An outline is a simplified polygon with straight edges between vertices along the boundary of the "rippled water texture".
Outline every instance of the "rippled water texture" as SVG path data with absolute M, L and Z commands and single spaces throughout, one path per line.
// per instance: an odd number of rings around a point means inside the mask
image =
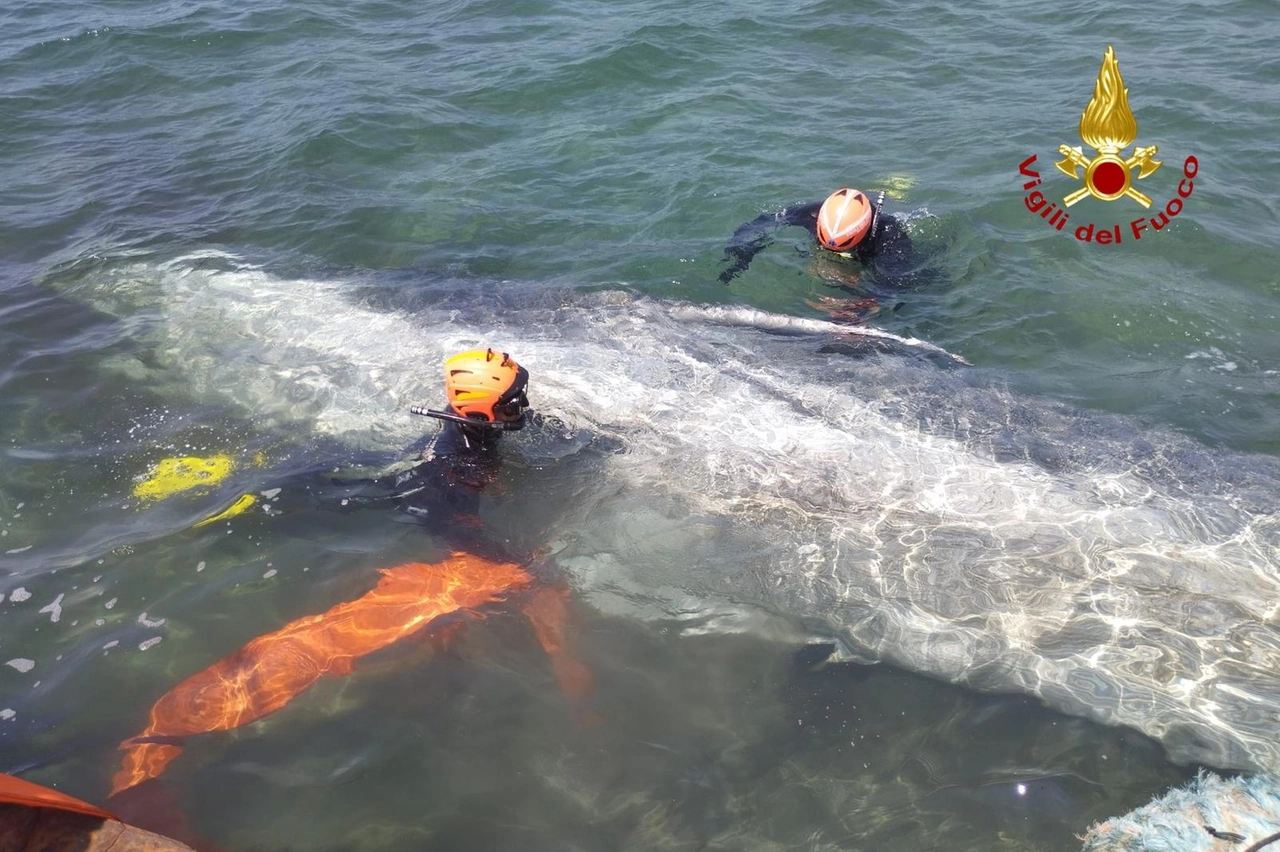
M 586 704 L 564 691 L 519 598 L 488 605 L 363 658 L 352 676 L 324 678 L 284 710 L 237 730 L 192 737 L 141 808 L 224 848 L 1073 849 L 1090 822 L 1127 811 L 1205 766 L 1280 773 L 1280 525 L 1280 349 L 1274 117 L 1280 109 L 1280 25 L 1265 2 L 1033 11 L 1012 4 L 508 3 L 126 3 L 8 3 L 0 13 L 0 769 L 97 801 L 159 696 L 255 637 L 367 593 L 386 566 L 441 559 L 462 535 L 521 563 L 540 587 L 567 590 L 566 646 L 596 683 Z M 508 348 L 530 371 L 538 425 L 504 440 L 504 480 L 482 500 L 478 531 L 438 529 L 381 506 L 343 503 L 338 483 L 391 463 L 431 426 L 407 414 L 409 404 L 439 405 L 438 363 L 459 346 Z M 806 301 L 833 293 L 802 232 L 783 232 L 729 288 L 716 282 L 724 242 L 742 221 L 847 184 L 883 190 L 940 278 L 928 288 L 882 299 L 868 335 L 842 334 Z M 1053 167 L 1059 144 L 1080 145 L 1078 126 L 1107 44 L 1115 47 L 1139 134 L 1165 164 L 1137 185 L 1163 206 L 1194 156 L 1195 186 L 1169 227 L 1131 239 L 1136 203 L 1080 201 L 1063 233 L 1027 211 L 1019 164 L 1031 156 L 1052 199 L 1079 186 Z M 1120 224 L 1121 245 L 1082 244 L 1070 232 L 1084 222 Z M 183 470 L 202 484 L 176 491 Z

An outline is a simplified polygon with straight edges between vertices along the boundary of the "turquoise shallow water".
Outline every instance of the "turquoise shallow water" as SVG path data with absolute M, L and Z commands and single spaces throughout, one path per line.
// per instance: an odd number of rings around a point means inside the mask
M 194 739 L 164 778 L 196 832 L 228 848 L 878 848 L 1071 849 L 1089 822 L 1135 806 L 1206 764 L 1280 770 L 1266 733 L 1277 720 L 1277 469 L 1280 375 L 1276 117 L 1280 112 L 1280 21 L 1268 3 L 1125 5 L 1087 13 L 1010 3 L 340 3 L 124 2 L 7 3 L 0 17 L 0 664 L 0 749 L 0 768 L 101 801 L 123 740 L 167 688 L 261 633 L 364 592 L 380 567 L 443 552 L 440 535 L 376 510 L 338 513 L 307 505 L 189 530 L 245 490 L 256 494 L 407 445 L 422 429 L 403 407 L 434 400 L 439 359 L 450 347 L 499 338 L 534 372 L 533 402 L 566 423 L 565 434 L 520 435 L 506 489 L 483 504 L 492 533 L 575 591 L 569 642 L 595 675 L 597 725 L 579 726 L 527 625 L 514 610 L 476 621 L 455 641 L 398 646 L 254 727 Z M 943 275 L 872 320 L 873 328 L 925 340 L 967 359 L 967 368 L 895 354 L 871 359 L 831 355 L 829 328 L 782 341 L 699 321 L 664 323 L 676 303 L 752 307 L 780 317 L 822 318 L 805 300 L 829 293 L 802 233 L 785 231 L 730 288 L 716 282 L 723 245 L 740 222 L 848 183 L 883 190 Z M 1033 153 L 1052 199 L 1077 186 L 1051 165 L 1072 144 L 1107 44 L 1115 47 L 1143 144 L 1159 144 L 1163 167 L 1137 185 L 1161 204 L 1175 196 L 1185 159 L 1198 161 L 1194 190 L 1169 228 L 1129 240 L 1136 203 L 1082 201 L 1070 221 L 1121 224 L 1121 245 L 1083 244 L 1027 212 L 1018 165 Z M 129 497 L 136 480 L 162 456 L 218 453 L 238 460 L 222 488 L 145 507 Z M 812 672 L 791 654 L 811 639 L 836 640 L 848 663 Z M 637 309 L 600 307 L 600 292 L 646 298 Z

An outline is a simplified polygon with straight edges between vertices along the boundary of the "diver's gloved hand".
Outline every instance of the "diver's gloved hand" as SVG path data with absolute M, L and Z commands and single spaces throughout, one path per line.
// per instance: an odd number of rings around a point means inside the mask
M 749 261 L 749 257 L 745 260 L 737 259 L 728 267 L 722 271 L 718 277 L 719 283 L 727 285 L 735 277 L 747 268 Z M 731 258 L 731 250 L 726 249 L 725 256 L 722 260 L 723 263 Z
M 876 298 L 868 298 L 845 299 L 823 296 L 816 299 L 806 300 L 806 304 L 810 307 L 828 314 L 834 322 L 850 324 L 858 324 L 863 322 L 880 311 L 880 306 Z
M 770 239 L 766 234 L 744 243 L 732 243 L 726 247 L 721 262 L 731 264 L 717 276 L 720 283 L 727 284 L 738 275 L 747 269 L 753 257 L 769 243 Z

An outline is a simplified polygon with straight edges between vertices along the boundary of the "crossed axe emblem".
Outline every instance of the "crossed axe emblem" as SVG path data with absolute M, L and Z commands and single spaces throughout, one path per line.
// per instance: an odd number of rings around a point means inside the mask
M 1132 186 L 1132 169 L 1139 168 L 1138 180 L 1153 174 L 1163 163 L 1153 158 L 1158 152 L 1158 146 L 1136 146 L 1129 159 L 1122 159 L 1113 151 L 1104 151 L 1094 158 L 1086 158 L 1080 146 L 1071 147 L 1063 143 L 1058 149 L 1065 159 L 1054 164 L 1059 170 L 1077 180 L 1082 179 L 1078 169 L 1083 168 L 1085 185 L 1065 196 L 1063 200 L 1065 206 L 1071 206 L 1090 194 L 1103 201 L 1110 201 L 1127 195 L 1145 208 L 1150 208 L 1152 199 Z M 1118 169 L 1122 176 L 1122 185 L 1120 189 L 1104 190 L 1095 186 L 1095 179 L 1100 169 L 1111 176 L 1106 180 L 1113 185 Z

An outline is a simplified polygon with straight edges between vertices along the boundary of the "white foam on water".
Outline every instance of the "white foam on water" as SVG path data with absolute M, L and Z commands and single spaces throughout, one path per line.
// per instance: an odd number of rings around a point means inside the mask
M 148 613 L 144 611 L 137 616 L 136 621 L 140 626 L 152 628 L 158 627 L 163 625 L 167 622 L 165 618 L 153 619 L 148 619 Z
M 751 629 L 750 611 L 782 613 L 837 635 L 849 653 L 984 688 L 1032 693 L 1058 709 L 1136 728 L 1163 741 L 1175 759 L 1280 772 L 1280 637 L 1275 614 L 1280 592 L 1280 474 L 1273 460 L 1213 454 L 1177 436 L 1141 432 L 1132 424 L 1015 398 L 996 387 L 975 387 L 945 368 L 908 357 L 851 358 L 819 347 L 838 327 L 744 309 L 708 308 L 607 294 L 515 305 L 467 301 L 385 311 L 352 302 L 353 281 L 284 279 L 224 257 L 203 256 L 158 265 L 136 264 L 79 284 L 78 295 L 125 317 L 150 312 L 158 359 L 175 372 L 174 391 L 240 406 L 261 424 L 307 429 L 361 444 L 405 446 L 422 432 L 404 413 L 408 405 L 436 401 L 442 358 L 461 349 L 487 345 L 510 351 L 533 375 L 530 397 L 539 411 L 620 442 L 626 451 L 607 456 L 600 487 L 563 523 L 558 558 L 592 600 L 643 617 L 672 618 L 696 610 L 712 628 Z M 905 351 L 933 349 L 919 341 L 887 340 Z
M 59 593 L 54 601 L 39 610 L 40 614 L 49 614 L 51 623 L 56 623 L 60 620 L 62 612 L 62 602 L 65 597 L 65 593 Z

